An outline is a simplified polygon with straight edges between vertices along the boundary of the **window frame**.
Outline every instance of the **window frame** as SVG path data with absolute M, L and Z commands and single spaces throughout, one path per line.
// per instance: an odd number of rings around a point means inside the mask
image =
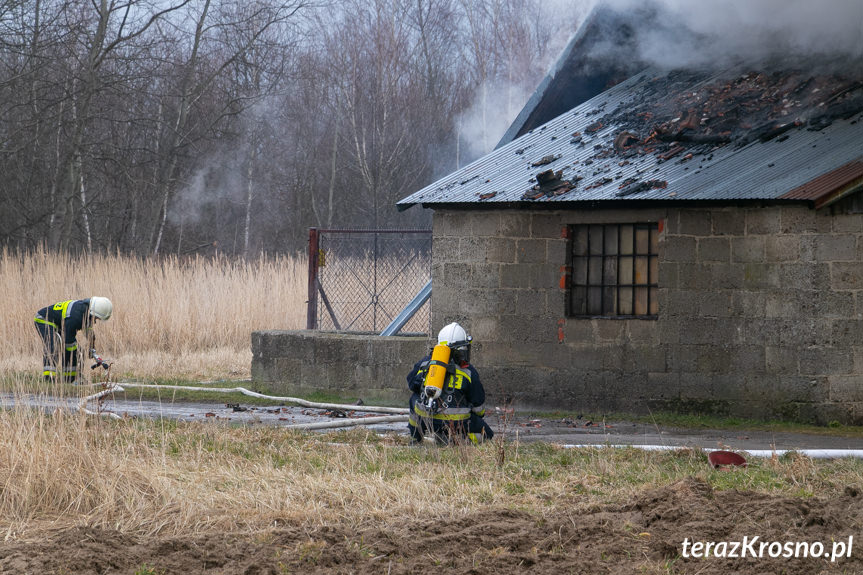
M 632 319 L 655 320 L 659 317 L 658 297 L 659 285 L 659 235 L 661 226 L 659 221 L 640 221 L 636 222 L 596 223 L 571 224 L 567 226 L 568 241 L 567 246 L 566 317 L 576 319 Z M 646 230 L 646 249 L 639 244 L 639 233 Z M 627 249 L 624 245 L 626 229 L 631 231 L 631 244 Z M 601 237 L 601 247 L 590 240 L 596 236 Z M 609 242 L 609 231 L 614 232 L 614 241 Z M 615 299 L 612 303 L 606 299 L 609 295 Z M 595 299 L 597 292 L 599 296 L 598 305 Z M 645 313 L 635 313 L 643 308 Z M 630 291 L 628 302 L 624 301 Z M 639 279 L 640 274 L 644 276 L 643 281 Z

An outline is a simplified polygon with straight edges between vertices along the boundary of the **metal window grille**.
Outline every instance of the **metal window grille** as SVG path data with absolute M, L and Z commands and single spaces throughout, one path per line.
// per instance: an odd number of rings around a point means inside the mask
M 350 332 L 381 332 L 430 281 L 432 234 L 431 230 L 366 230 L 309 228 L 309 263 L 307 329 L 332 330 Z M 430 302 L 425 302 L 402 328 L 400 333 L 429 333 L 431 323 Z
M 632 224 L 583 224 L 570 226 L 571 249 L 570 254 L 571 260 L 567 315 L 573 317 L 609 317 L 624 318 L 631 317 L 655 319 L 658 314 L 658 223 L 636 223 Z

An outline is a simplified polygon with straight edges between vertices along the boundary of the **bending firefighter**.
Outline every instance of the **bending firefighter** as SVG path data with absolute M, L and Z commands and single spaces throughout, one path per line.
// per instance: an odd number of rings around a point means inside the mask
M 411 391 L 409 428 L 413 442 L 422 442 L 424 433 L 431 432 L 441 444 L 467 437 L 474 444 L 493 437 L 493 431 L 483 418 L 485 411 L 484 407 L 485 393 L 477 371 L 469 362 L 472 339 L 458 323 L 450 323 L 439 332 L 437 344 L 430 355 L 417 362 L 407 377 L 408 386 Z
M 48 380 L 75 384 L 78 373 L 79 357 L 77 339 L 78 332 L 83 330 L 88 339 L 89 357 L 95 357 L 95 336 L 93 328 L 97 320 L 107 320 L 112 316 L 113 307 L 110 299 L 102 297 L 92 297 L 87 299 L 62 301 L 39 310 L 34 319 L 36 328 L 43 342 L 43 376 Z

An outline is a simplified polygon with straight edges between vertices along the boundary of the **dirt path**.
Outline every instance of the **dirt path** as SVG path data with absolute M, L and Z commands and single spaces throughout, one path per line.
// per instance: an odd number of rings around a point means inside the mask
M 823 542 L 829 555 L 833 550 L 832 542 L 860 536 L 863 517 L 860 491 L 850 486 L 844 495 L 831 500 L 802 500 L 733 491 L 714 492 L 707 483 L 690 478 L 660 489 L 644 492 L 624 504 L 583 507 L 574 495 L 571 510 L 540 518 L 520 511 L 491 508 L 481 510 L 458 522 L 417 524 L 392 531 L 335 524 L 310 531 L 293 528 L 275 529 L 266 533 L 162 538 L 142 538 L 89 528 L 76 528 L 58 532 L 38 541 L 16 541 L 0 544 L 0 574 L 127 574 L 138 573 L 183 574 L 384 573 L 579 573 L 602 574 L 662 573 L 724 574 L 731 573 L 863 573 L 863 548 L 852 547 L 851 555 L 831 563 L 829 558 L 770 558 L 769 546 L 762 556 L 730 557 L 730 546 L 726 547 L 725 557 L 693 558 L 680 557 L 685 538 L 719 542 L 743 542 L 757 536 L 760 542 Z

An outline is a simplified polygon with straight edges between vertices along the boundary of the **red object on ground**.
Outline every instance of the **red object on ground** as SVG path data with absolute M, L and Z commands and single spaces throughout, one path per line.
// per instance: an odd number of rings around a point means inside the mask
M 745 458 L 738 454 L 730 451 L 714 451 L 708 454 L 708 460 L 714 468 L 719 468 L 725 466 L 741 466 L 746 467 L 747 465 Z

